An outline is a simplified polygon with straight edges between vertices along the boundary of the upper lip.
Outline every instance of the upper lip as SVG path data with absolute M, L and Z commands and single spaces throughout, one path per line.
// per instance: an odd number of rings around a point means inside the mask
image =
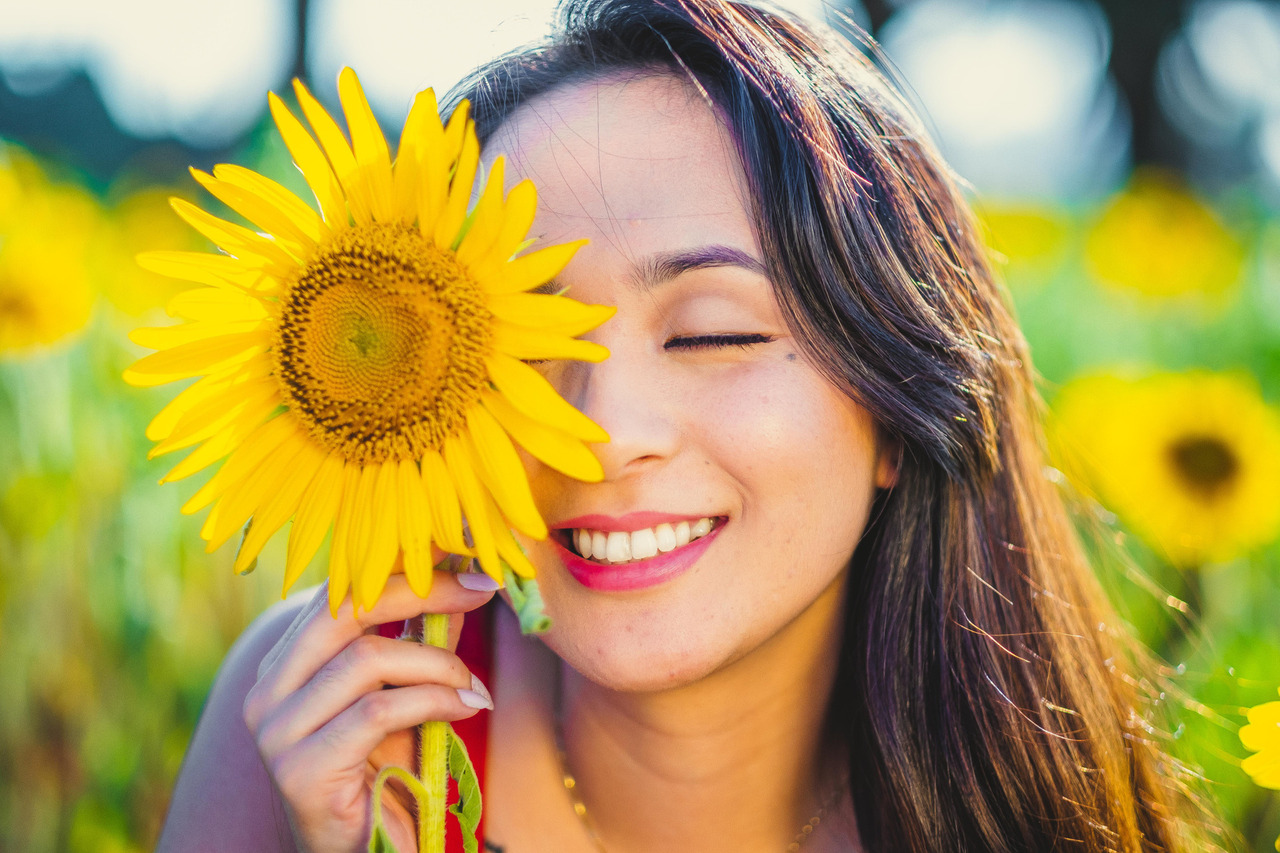
M 715 518 L 715 515 L 683 514 L 652 511 L 636 511 L 620 516 L 613 516 L 602 514 L 587 514 L 564 520 L 550 526 L 551 530 L 582 528 L 604 532 L 631 532 L 656 526 L 663 523 L 674 524 L 683 521 L 693 522 L 703 518 Z

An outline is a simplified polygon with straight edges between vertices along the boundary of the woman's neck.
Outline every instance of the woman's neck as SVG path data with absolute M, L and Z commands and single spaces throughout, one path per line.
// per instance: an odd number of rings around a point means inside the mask
M 560 719 L 569 767 L 578 781 L 578 791 L 610 853 L 680 849 L 783 852 L 805 822 L 845 787 L 841 757 L 823 763 L 825 718 L 836 669 L 842 629 L 843 582 L 837 581 L 794 621 L 745 656 L 690 685 L 653 693 L 622 693 L 604 689 L 562 665 Z M 805 849 L 817 851 L 824 846 L 816 837 Z

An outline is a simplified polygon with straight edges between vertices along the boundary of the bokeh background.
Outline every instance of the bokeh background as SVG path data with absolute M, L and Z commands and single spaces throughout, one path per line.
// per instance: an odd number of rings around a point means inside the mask
M 306 194 L 267 117 L 265 93 L 301 76 L 331 105 L 340 66 L 356 67 L 385 128 L 394 136 L 416 89 L 446 87 L 481 60 L 545 34 L 552 11 L 548 0 L 226 0 L 0 1 L 0 851 L 135 851 L 154 846 L 175 775 L 219 661 L 244 624 L 279 595 L 283 553 L 268 549 L 252 577 L 233 577 L 231 553 L 204 554 L 196 520 L 177 512 L 194 485 L 157 486 L 171 462 L 148 459 L 144 427 L 173 391 L 126 389 L 120 371 L 143 352 L 125 338 L 131 327 L 168 322 L 163 305 L 182 286 L 143 272 L 131 259 L 142 248 L 207 248 L 167 207 L 172 194 L 210 206 L 185 169 L 235 161 Z M 1280 4 L 1271 0 L 796 0 L 786 6 L 842 29 L 865 28 L 882 44 L 879 59 L 923 109 L 943 151 L 969 186 L 1042 374 L 1054 464 L 1046 473 L 1084 493 L 1100 574 L 1130 629 L 1167 665 L 1146 674 L 1157 716 L 1167 703 L 1172 721 L 1152 729 L 1203 775 L 1248 849 L 1270 850 L 1280 828 L 1280 800 L 1248 781 L 1236 732 L 1248 706 L 1275 699 L 1280 671 L 1280 180 Z

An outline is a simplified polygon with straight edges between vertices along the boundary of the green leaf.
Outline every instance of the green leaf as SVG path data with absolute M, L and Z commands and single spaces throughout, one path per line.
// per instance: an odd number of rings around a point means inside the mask
M 477 776 L 465 745 L 450 726 L 447 730 L 448 734 L 448 771 L 450 776 L 456 782 L 459 795 L 458 802 L 448 807 L 448 811 L 456 817 L 461 830 L 465 853 L 478 853 L 478 842 L 477 835 L 482 809 L 481 793 Z
M 392 842 L 384 827 L 381 823 L 377 823 L 374 827 L 369 843 L 368 848 L 369 853 L 398 853 L 397 849 Z
M 527 635 L 541 633 L 549 629 L 552 623 L 546 614 L 536 579 L 524 579 L 517 576 L 508 564 L 502 561 L 503 579 L 511 603 L 518 617 L 522 633 Z

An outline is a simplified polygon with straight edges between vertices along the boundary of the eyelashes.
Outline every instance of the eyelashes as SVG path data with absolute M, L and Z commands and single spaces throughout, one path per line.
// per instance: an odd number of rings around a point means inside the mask
M 747 348 L 755 344 L 767 343 L 773 340 L 773 336 L 751 333 L 749 334 L 727 334 L 683 336 L 675 337 L 667 341 L 664 345 L 665 350 L 680 349 L 688 350 L 699 349 L 709 349 L 733 347 Z
M 664 350 L 680 350 L 721 349 L 735 347 L 746 349 L 753 345 L 771 342 L 776 336 L 755 333 L 746 333 L 742 334 L 717 334 L 682 336 L 673 337 L 664 343 Z M 534 366 L 545 364 L 547 360 L 526 359 L 525 363 Z

